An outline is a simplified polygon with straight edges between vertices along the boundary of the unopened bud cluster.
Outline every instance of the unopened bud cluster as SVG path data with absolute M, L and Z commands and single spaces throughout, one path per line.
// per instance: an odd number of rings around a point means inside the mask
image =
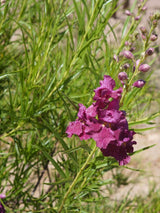
M 150 64 L 145 63 L 146 58 L 151 57 L 154 53 L 154 48 L 150 47 L 151 43 L 157 40 L 158 36 L 155 32 L 155 28 L 156 28 L 160 19 L 160 14 L 156 13 L 156 14 L 150 16 L 150 29 L 144 25 L 140 26 L 139 31 L 139 32 L 135 30 L 132 34 L 128 36 L 126 41 L 124 41 L 124 49 L 120 52 L 118 56 L 114 56 L 115 61 L 122 64 L 120 64 L 120 68 L 121 72 L 119 72 L 118 77 L 121 83 L 126 89 L 126 91 L 130 91 L 128 90 L 133 87 L 142 88 L 145 84 L 146 83 L 144 80 L 140 79 L 134 82 L 133 79 L 140 73 L 144 73 L 148 72 L 151 68 Z M 140 0 L 139 1 L 138 8 L 138 12 L 136 16 L 133 12 L 129 10 L 125 10 L 125 14 L 132 17 L 132 20 L 138 21 L 141 17 L 141 14 L 148 8 L 144 5 L 146 1 Z M 134 53 L 135 47 L 137 46 L 133 44 L 138 40 L 139 40 L 140 35 L 143 41 L 143 47 L 144 51 L 141 55 L 139 59 L 136 59 L 136 55 Z M 130 70 L 133 73 L 129 74 Z
M 137 6 L 138 6 L 138 14 L 136 15 L 128 10 L 125 10 L 125 14 L 128 16 L 130 16 L 134 17 L 135 21 L 136 21 L 140 20 L 141 16 L 141 13 L 144 13 L 147 9 L 147 7 L 142 3 L 144 2 L 140 2 Z

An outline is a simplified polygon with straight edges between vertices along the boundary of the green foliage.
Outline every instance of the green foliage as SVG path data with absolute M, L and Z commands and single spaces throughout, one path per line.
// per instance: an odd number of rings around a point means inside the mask
M 109 199 L 102 196 L 101 191 L 103 185 L 106 191 L 113 180 L 103 180 L 103 174 L 119 166 L 113 158 L 104 158 L 97 149 L 93 154 L 94 142 L 90 140 L 86 143 L 74 137 L 70 139 L 66 138 L 65 130 L 70 121 L 75 120 L 78 108 L 78 103 L 82 103 L 87 106 L 92 102 L 93 91 L 98 85 L 104 74 L 110 75 L 115 79 L 117 88 L 121 85 L 117 77 L 123 62 L 118 63 L 113 60 L 114 53 L 118 53 L 124 48 L 124 42 L 136 28 L 139 22 L 134 22 L 127 32 L 129 21 L 125 22 L 122 32 L 123 39 L 116 52 L 113 45 L 107 40 L 109 36 L 113 35 L 113 43 L 117 42 L 116 27 L 111 24 L 110 20 L 115 11 L 115 6 L 118 1 L 90 0 L 86 1 L 82 0 L 65 1 L 53 0 L 38 1 L 34 0 L 13 0 L 1 5 L 0 16 L 0 138 L 0 192 L 6 192 L 6 198 L 4 204 L 7 212 L 62 212 L 105 212 L 106 204 Z M 124 107 L 130 119 L 130 126 L 151 121 L 160 113 L 143 117 L 153 100 L 152 94 L 146 93 L 147 87 L 141 90 L 135 89 L 126 94 L 124 102 Z M 143 95 L 144 99 L 140 99 Z

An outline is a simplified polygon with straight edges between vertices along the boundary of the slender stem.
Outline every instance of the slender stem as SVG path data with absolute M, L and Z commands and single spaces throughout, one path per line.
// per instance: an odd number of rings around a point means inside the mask
M 1 141 L 2 140 L 7 137 L 11 135 L 23 126 L 24 123 L 23 122 L 21 123 L 14 129 L 7 133 L 5 133 L 1 136 L 0 137 Z
M 58 211 L 58 213 L 61 213 L 62 210 L 65 202 L 67 198 L 71 191 L 74 187 L 77 182 L 77 181 L 85 168 L 86 168 L 87 165 L 95 152 L 97 147 L 95 146 L 97 145 L 95 145 L 92 151 L 83 165 L 77 174 L 75 178 L 70 186 L 68 190 L 64 196 L 63 200 L 62 201 L 61 205 Z

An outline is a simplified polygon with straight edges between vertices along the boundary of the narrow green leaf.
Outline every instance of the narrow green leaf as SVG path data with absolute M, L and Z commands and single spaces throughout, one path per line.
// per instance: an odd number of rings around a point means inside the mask
M 133 121 L 129 122 L 129 126 L 131 126 L 135 125 L 149 122 L 151 120 L 152 120 L 157 117 L 160 116 L 160 112 L 156 112 L 158 113 L 155 113 L 148 117 L 137 121 Z
M 62 177 L 63 175 L 63 178 L 66 178 L 66 176 L 62 169 L 61 168 L 58 164 L 47 152 L 44 147 L 36 146 L 38 145 L 32 145 L 41 151 L 44 155 L 52 164 L 59 173 Z
M 147 146 L 143 148 L 133 152 L 133 153 L 130 154 L 130 156 L 141 152 L 151 148 L 155 146 L 157 144 L 152 144 L 154 145 Z

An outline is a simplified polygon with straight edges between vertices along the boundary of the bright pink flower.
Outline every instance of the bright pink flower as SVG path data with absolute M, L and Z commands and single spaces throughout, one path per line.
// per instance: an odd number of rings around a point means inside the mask
M 66 132 L 70 138 L 73 134 L 78 136 L 82 140 L 86 140 L 92 137 L 96 141 L 96 145 L 100 148 L 104 156 L 112 156 L 118 161 L 120 165 L 124 165 L 128 163 L 130 159 L 127 153 L 133 153 L 133 146 L 136 142 L 133 141 L 134 132 L 128 129 L 128 123 L 126 119 L 126 113 L 119 110 L 119 103 L 121 96 L 122 88 L 116 89 L 118 90 L 113 90 L 115 86 L 115 81 L 109 76 L 105 75 L 103 81 L 100 81 L 100 86 L 94 90 L 95 94 L 94 99 L 95 101 L 90 107 L 86 108 L 83 104 L 79 104 L 78 120 L 69 123 Z
M 95 93 L 95 97 L 94 95 L 93 100 L 96 100 L 96 105 L 97 105 L 101 108 L 105 108 L 110 102 L 110 98 L 116 99 L 120 100 L 122 91 L 122 88 L 116 89 L 118 90 L 113 90 L 115 86 L 115 82 L 110 76 L 106 75 L 104 75 L 104 80 L 102 81 L 101 79 L 100 83 L 100 87 L 99 87 L 94 90 Z

